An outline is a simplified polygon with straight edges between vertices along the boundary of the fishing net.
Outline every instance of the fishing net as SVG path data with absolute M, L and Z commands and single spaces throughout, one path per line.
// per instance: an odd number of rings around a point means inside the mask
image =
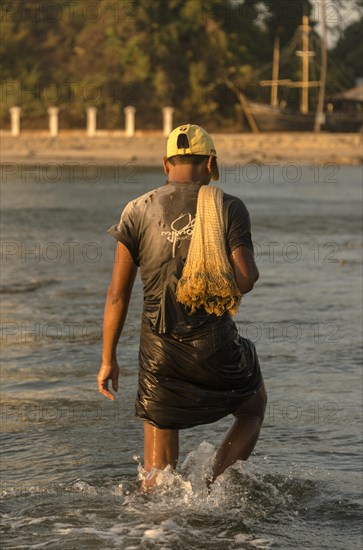
M 227 256 L 225 241 L 223 214 L 223 191 L 215 186 L 203 185 L 199 190 L 195 223 L 188 253 L 182 274 L 177 286 L 176 293 L 176 299 L 192 311 L 203 307 L 207 313 L 221 316 L 228 310 L 232 315 L 236 314 L 242 297 L 237 285 L 232 267 Z

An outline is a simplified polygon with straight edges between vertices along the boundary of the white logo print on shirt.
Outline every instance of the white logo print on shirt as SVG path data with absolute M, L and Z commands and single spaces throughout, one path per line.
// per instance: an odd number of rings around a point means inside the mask
M 162 236 L 166 235 L 168 240 L 173 244 L 172 252 L 172 256 L 174 259 L 175 255 L 176 249 L 180 247 L 181 241 L 186 239 L 191 240 L 192 235 L 196 217 L 193 218 L 189 212 L 188 214 L 182 214 L 170 224 L 171 231 L 162 231 L 161 234 Z M 185 224 L 181 227 L 179 226 L 183 223 Z

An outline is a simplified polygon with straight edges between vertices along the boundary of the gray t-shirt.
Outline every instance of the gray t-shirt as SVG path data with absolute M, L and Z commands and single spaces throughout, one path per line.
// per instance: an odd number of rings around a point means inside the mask
M 183 333 L 217 318 L 202 310 L 192 313 L 175 300 L 175 289 L 182 272 L 187 255 L 195 221 L 197 201 L 200 184 L 192 183 L 166 182 L 164 185 L 145 194 L 128 203 L 122 213 L 119 224 L 112 226 L 107 232 L 127 247 L 135 264 L 139 266 L 144 292 L 144 314 L 149 320 L 153 331 L 160 333 Z M 239 198 L 223 193 L 223 214 L 226 238 L 226 247 L 228 256 L 236 247 L 244 246 L 253 251 L 250 217 L 247 208 Z

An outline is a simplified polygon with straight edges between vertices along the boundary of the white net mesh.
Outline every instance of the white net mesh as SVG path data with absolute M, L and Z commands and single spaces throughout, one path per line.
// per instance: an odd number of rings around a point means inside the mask
M 241 300 L 241 294 L 236 283 L 232 267 L 228 259 L 226 249 L 223 216 L 223 191 L 215 186 L 203 185 L 199 191 L 195 224 L 186 262 L 176 290 L 176 296 L 177 300 L 193 311 L 202 307 L 209 313 L 213 313 L 220 316 L 228 310 L 234 315 L 237 311 Z

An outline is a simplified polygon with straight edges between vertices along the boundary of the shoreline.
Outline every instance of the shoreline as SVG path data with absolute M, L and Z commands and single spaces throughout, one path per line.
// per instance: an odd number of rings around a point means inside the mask
M 128 137 L 121 131 L 99 131 L 95 137 L 88 137 L 84 131 L 76 130 L 72 131 L 61 131 L 57 137 L 49 137 L 48 131 L 22 131 L 20 136 L 15 137 L 4 131 L 0 131 L 1 147 L 0 165 L 17 163 L 46 165 L 51 164 L 66 165 L 70 163 L 84 164 L 95 163 L 104 166 L 126 163 L 133 163 L 145 168 L 160 167 L 165 151 L 167 138 L 159 132 L 136 132 L 135 136 Z M 284 163 L 297 163 L 303 165 L 314 163 L 330 163 L 355 166 L 363 164 L 362 134 L 340 134 L 300 132 L 293 133 L 281 132 L 282 133 L 238 134 L 213 134 L 220 164 L 230 165 L 237 163 L 245 164 Z

